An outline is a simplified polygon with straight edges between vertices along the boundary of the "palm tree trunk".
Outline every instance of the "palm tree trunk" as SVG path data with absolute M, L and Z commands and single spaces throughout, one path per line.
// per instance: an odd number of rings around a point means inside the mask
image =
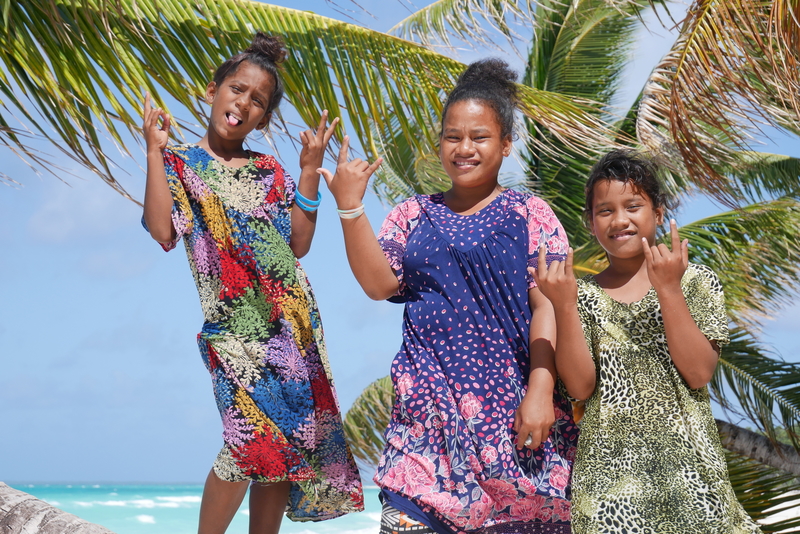
M 73 515 L 58 509 L 26 493 L 14 489 L 0 481 L 0 531 L 4 534 L 114 534 L 104 527 L 87 522 Z
M 716 420 L 723 447 L 731 451 L 750 458 L 765 465 L 781 470 L 800 477 L 800 456 L 794 447 L 779 443 L 772 443 L 767 437 L 724 421 Z

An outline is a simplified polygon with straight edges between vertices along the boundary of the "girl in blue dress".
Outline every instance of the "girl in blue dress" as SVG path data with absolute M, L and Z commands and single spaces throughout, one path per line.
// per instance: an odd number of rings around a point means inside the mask
M 402 202 L 390 213 L 376 238 L 365 215 L 362 201 L 369 178 L 381 162 L 347 161 L 347 139 L 342 147 L 335 175 L 320 168 L 339 207 L 349 262 L 357 279 L 369 297 L 405 303 L 402 346 L 390 368 L 397 398 L 385 436 L 387 444 L 375 477 L 384 505 L 381 532 L 524 532 L 568 534 L 570 530 L 569 475 L 578 435 L 569 403 L 556 389 L 553 341 L 555 326 L 552 307 L 539 291 L 526 269 L 537 264 L 537 248 L 544 244 L 548 260 L 563 259 L 568 247 L 565 231 L 548 205 L 533 195 L 503 188 L 498 182 L 499 169 L 511 150 L 516 95 L 515 74 L 500 59 L 475 62 L 464 72 L 444 105 L 440 149 L 441 164 L 453 183 L 448 191 L 431 195 L 417 195 Z

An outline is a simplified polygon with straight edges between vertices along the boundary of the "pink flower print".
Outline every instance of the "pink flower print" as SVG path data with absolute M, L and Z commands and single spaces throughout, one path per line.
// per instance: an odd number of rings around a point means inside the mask
M 547 241 L 547 249 L 549 253 L 554 254 L 565 254 L 566 252 L 564 239 L 557 235 L 551 235 Z
M 475 530 L 483 527 L 492 510 L 493 506 L 492 500 L 485 492 L 481 497 L 480 501 L 473 502 L 470 506 L 470 518 L 466 526 L 466 530 Z
M 424 425 L 419 422 L 415 422 L 411 429 L 410 429 L 409 433 L 412 437 L 417 438 L 421 437 L 424 433 L 425 428 Z
M 485 464 L 490 464 L 494 462 L 498 457 L 498 452 L 496 448 L 491 445 L 487 445 L 481 452 L 481 458 Z
M 405 396 L 410 388 L 413 386 L 413 380 L 409 373 L 403 373 L 397 380 L 397 391 L 400 396 Z
M 510 515 L 514 521 L 529 521 L 533 520 L 535 516 L 535 512 L 532 500 L 529 497 L 524 499 L 520 500 L 511 505 L 510 510 Z
M 565 454 L 565 459 L 570 463 L 574 462 L 576 454 L 577 449 L 576 446 L 572 446 L 567 449 L 567 450 Z
M 451 464 L 451 460 L 448 455 L 444 455 L 440 457 L 440 470 L 442 478 L 450 478 L 452 471 Z
M 398 450 L 402 450 L 403 446 L 403 442 L 401 438 L 397 435 L 392 436 L 388 441 L 388 443 Z
M 438 492 L 432 492 L 421 497 L 420 499 L 422 502 L 431 506 L 441 514 L 451 520 L 460 514 L 464 507 L 458 498 L 448 493 Z
M 322 469 L 325 474 L 328 481 L 333 487 L 345 492 L 352 489 L 354 478 L 353 473 L 347 463 L 331 463 L 333 464 L 323 465 Z
M 383 482 L 386 486 L 393 490 L 401 492 L 411 496 L 420 496 L 429 493 L 433 488 L 435 484 L 435 466 L 431 460 L 419 454 L 411 453 L 401 458 L 399 462 L 387 472 Z
M 483 468 L 478 459 L 475 455 L 469 455 L 468 460 L 471 469 L 473 473 L 478 473 L 482 472 Z
M 569 501 L 565 499 L 553 499 L 553 515 L 552 517 L 553 521 L 569 521 L 571 518 L 571 505 Z
M 453 480 L 449 479 L 445 479 L 442 483 L 444 489 L 449 492 L 453 492 L 455 490 L 456 486 L 455 482 Z
M 479 483 L 480 485 L 487 494 L 491 497 L 494 502 L 494 507 L 496 511 L 500 511 L 516 502 L 518 497 L 518 494 L 515 488 L 511 483 L 498 479 L 490 479 Z
M 456 490 L 458 493 L 462 493 L 462 494 L 467 492 L 467 489 L 465 484 L 463 481 L 459 481 L 456 485 Z
M 560 465 L 554 465 L 550 472 L 549 479 L 550 485 L 559 492 L 563 492 L 568 482 L 569 476 L 569 470 L 564 467 Z
M 479 414 L 482 409 L 482 405 L 475 394 L 471 392 L 467 392 L 461 399 L 459 402 L 459 409 L 463 418 L 467 420 L 471 419 Z

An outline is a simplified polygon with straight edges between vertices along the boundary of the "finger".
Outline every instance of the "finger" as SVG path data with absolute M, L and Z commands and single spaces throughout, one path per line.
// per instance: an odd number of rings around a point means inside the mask
M 345 136 L 341 145 L 339 153 L 337 162 L 339 165 L 343 165 L 347 162 L 349 147 L 349 136 Z
M 299 135 L 301 142 L 301 143 L 304 147 L 308 146 L 309 142 L 307 135 L 305 131 L 301 131 Z
M 381 157 L 367 167 L 366 171 L 370 176 L 380 167 L 383 161 L 383 157 Z
M 569 247 L 568 250 L 566 259 L 565 264 L 565 274 L 569 274 L 573 272 L 573 262 L 574 252 L 572 247 Z
M 336 127 L 340 121 L 339 116 L 333 119 L 330 125 L 325 132 L 323 138 L 323 142 L 326 147 L 334 133 Z
M 144 110 L 145 116 L 151 109 L 151 100 L 150 93 L 146 91 L 145 95 L 144 104 Z
M 170 127 L 171 121 L 171 117 L 170 115 L 166 113 L 162 115 L 163 119 L 163 122 L 161 130 L 165 132 L 168 132 Z
M 680 250 L 680 238 L 678 233 L 677 224 L 676 220 L 674 218 L 670 220 L 670 227 L 671 237 L 672 251 L 677 252 Z
M 648 265 L 653 265 L 653 253 L 646 238 L 642 237 L 642 243 L 645 259 Z
M 323 110 L 318 127 L 316 131 L 316 135 L 318 136 L 322 135 L 325 131 L 325 129 L 327 122 L 328 114 L 328 110 L 326 109 L 327 110 Z
M 332 173 L 328 170 L 324 168 L 317 168 L 317 173 L 322 175 L 325 180 L 328 187 L 329 189 L 331 185 L 334 178 Z
M 688 252 L 689 239 L 684 239 L 682 243 L 681 244 L 681 257 L 684 267 L 688 266 L 689 257 Z

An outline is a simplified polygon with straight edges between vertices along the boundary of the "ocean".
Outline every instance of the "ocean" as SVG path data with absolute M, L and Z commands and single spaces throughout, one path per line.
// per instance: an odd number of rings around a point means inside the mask
M 203 485 L 167 485 L 85 484 L 65 485 L 43 484 L 8 484 L 13 488 L 26 492 L 58 508 L 93 523 L 99 524 L 119 534 L 196 534 Z M 364 512 L 348 515 L 328 521 L 296 523 L 285 518 L 281 527 L 281 533 L 306 534 L 376 534 L 379 529 L 381 507 L 376 486 L 364 488 L 366 508 Z M 246 498 L 228 530 L 229 534 L 247 533 L 249 511 Z

